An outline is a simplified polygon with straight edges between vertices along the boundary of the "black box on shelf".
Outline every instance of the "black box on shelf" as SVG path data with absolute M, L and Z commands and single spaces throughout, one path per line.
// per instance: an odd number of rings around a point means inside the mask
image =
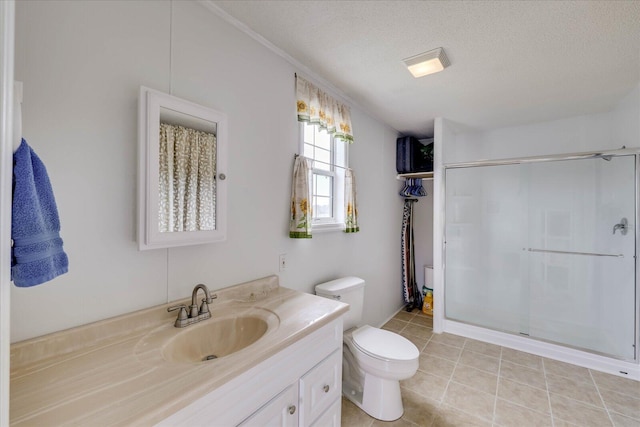
M 433 143 L 425 145 L 420 142 L 416 137 L 405 137 L 397 138 L 396 149 L 396 168 L 398 173 L 430 172 L 433 171 Z

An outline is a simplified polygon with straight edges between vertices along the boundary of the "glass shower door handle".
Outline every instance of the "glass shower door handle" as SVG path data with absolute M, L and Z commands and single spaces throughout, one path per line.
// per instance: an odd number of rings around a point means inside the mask
M 613 230 L 613 234 L 615 234 L 616 230 L 620 229 L 622 235 L 626 235 L 628 231 L 628 221 L 626 217 L 622 218 L 620 223 L 614 225 Z

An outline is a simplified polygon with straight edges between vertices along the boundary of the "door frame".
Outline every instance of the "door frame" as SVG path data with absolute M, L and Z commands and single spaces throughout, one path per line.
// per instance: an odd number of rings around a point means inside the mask
M 14 64 L 15 10 L 15 0 L 0 1 L 0 103 L 0 193 L 2 209 L 0 211 L 0 233 L 2 237 L 0 245 L 0 425 L 9 426 L 10 360 L 10 290 L 11 221 L 13 138 L 13 110 Z

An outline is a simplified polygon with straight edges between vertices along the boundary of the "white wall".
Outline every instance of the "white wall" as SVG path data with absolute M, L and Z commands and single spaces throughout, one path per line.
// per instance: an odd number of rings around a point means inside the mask
M 310 293 L 315 283 L 345 275 L 359 275 L 367 281 L 365 322 L 379 325 L 401 307 L 399 242 L 401 210 L 394 170 L 396 132 L 352 105 L 352 118 L 356 141 L 351 147 L 350 162 L 357 176 L 361 232 L 353 235 L 337 232 L 314 235 L 312 240 L 289 240 L 287 233 L 291 169 L 299 138 L 295 116 L 294 72 L 299 70 L 197 3 L 185 2 L 171 2 L 129 1 L 29 1 L 16 4 L 16 79 L 24 82 L 23 135 L 47 166 L 58 205 L 66 251 L 70 261 L 69 273 L 45 284 L 27 289 L 12 287 L 12 341 L 17 341 L 185 297 L 198 282 L 216 289 L 278 272 L 278 254 L 287 253 L 288 269 L 280 275 L 282 285 Z M 139 252 L 135 242 L 136 195 L 137 97 L 140 84 L 227 112 L 229 119 L 229 217 L 227 242 L 215 244 Z M 170 39 L 174 42 L 170 67 Z
M 635 89 L 630 92 L 627 96 L 620 101 L 612 113 L 612 126 L 613 136 L 618 146 L 635 147 L 640 146 L 640 84 Z
M 640 147 L 640 85 L 622 99 L 612 111 L 514 127 L 504 128 L 481 132 L 461 132 L 456 134 L 454 138 L 445 141 L 444 163 L 471 161 L 481 159 L 495 159 L 594 151 L 612 149 Z

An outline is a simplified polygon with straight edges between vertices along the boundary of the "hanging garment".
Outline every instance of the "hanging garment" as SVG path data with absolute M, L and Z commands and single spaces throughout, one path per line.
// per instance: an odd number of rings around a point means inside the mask
M 401 241 L 402 259 L 402 279 L 403 297 L 406 304 L 407 311 L 410 311 L 414 308 L 421 308 L 422 304 L 422 296 L 417 286 L 415 270 L 415 261 L 413 227 L 413 205 L 416 200 L 412 199 L 408 199 L 404 201 Z

